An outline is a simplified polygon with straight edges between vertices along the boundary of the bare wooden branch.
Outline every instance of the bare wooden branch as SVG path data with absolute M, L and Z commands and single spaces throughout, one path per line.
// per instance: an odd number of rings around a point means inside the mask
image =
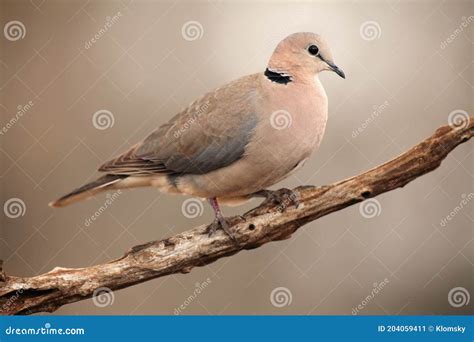
M 107 263 L 83 268 L 73 269 L 56 267 L 50 272 L 32 277 L 18 277 L 6 275 L 0 262 L 0 314 L 30 314 L 40 312 L 51 312 L 65 304 L 91 298 L 97 288 L 104 287 L 115 290 L 131 286 L 155 278 L 177 273 L 188 273 L 195 267 L 205 265 L 223 257 L 232 255 L 242 250 L 256 248 L 268 242 L 290 238 L 293 232 L 306 223 L 364 200 L 406 185 L 411 181 L 437 168 L 445 157 L 458 145 L 469 140 L 474 135 L 474 116 L 458 127 L 445 126 L 440 128 L 431 136 L 398 157 L 386 163 L 354 177 L 323 187 L 304 186 L 294 189 L 299 193 L 301 205 L 297 208 L 289 202 L 280 206 L 270 203 L 265 203 L 243 215 L 243 218 L 231 218 L 231 227 L 240 245 L 236 246 L 221 230 L 209 238 L 206 232 L 206 226 L 200 226 L 160 241 L 155 241 L 133 247 L 120 258 Z

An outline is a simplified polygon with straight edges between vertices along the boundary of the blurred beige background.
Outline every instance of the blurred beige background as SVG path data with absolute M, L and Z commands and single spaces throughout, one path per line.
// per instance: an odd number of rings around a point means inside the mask
M 327 184 L 360 173 L 398 155 L 452 119 L 473 112 L 473 80 L 472 47 L 474 23 L 473 1 L 328 1 L 324 2 L 162 1 L 114 1 L 2 0 L 0 10 L 2 33 L 0 40 L 0 105 L 1 207 L 0 256 L 9 275 L 29 276 L 48 271 L 56 266 L 83 267 L 117 258 L 133 245 L 161 238 L 212 221 L 212 210 L 205 202 L 197 218 L 186 218 L 182 211 L 183 197 L 161 195 L 153 188 L 124 192 L 90 225 L 86 221 L 107 201 L 106 195 L 62 209 L 48 208 L 47 203 L 97 175 L 94 170 L 103 162 L 138 141 L 200 95 L 242 75 L 263 71 L 276 42 L 296 31 L 315 31 L 328 38 L 337 63 L 347 74 L 346 81 L 331 72 L 320 75 L 330 100 L 330 119 L 320 151 L 295 175 L 278 185 L 292 187 L 304 184 Z M 357 205 L 310 223 L 289 240 L 271 244 L 227 258 L 188 274 L 162 278 L 116 292 L 105 306 L 90 299 L 63 307 L 55 313 L 59 314 L 472 314 L 473 276 L 473 142 L 458 147 L 444 162 L 440 168 L 403 188 L 377 197 L 371 212 Z M 242 213 L 258 202 L 241 207 L 224 209 L 226 215 Z M 196 295 L 196 286 L 207 282 L 205 288 Z

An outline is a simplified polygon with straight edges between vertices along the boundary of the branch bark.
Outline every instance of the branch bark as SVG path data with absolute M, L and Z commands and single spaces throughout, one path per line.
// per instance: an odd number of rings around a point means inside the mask
M 206 226 L 197 227 L 163 240 L 155 241 L 133 247 L 120 258 L 107 263 L 83 268 L 71 269 L 57 267 L 47 273 L 31 277 L 18 277 L 6 275 L 0 261 L 0 314 L 30 314 L 40 312 L 52 312 L 63 305 L 92 297 L 96 289 L 103 287 L 113 290 L 124 288 L 155 278 L 177 273 L 189 273 L 194 267 L 203 266 L 223 257 L 229 256 L 244 250 L 256 248 L 271 241 L 287 239 L 302 225 L 371 197 L 402 187 L 413 180 L 437 168 L 445 157 L 458 145 L 469 140 L 474 135 L 474 116 L 470 118 L 457 127 L 445 126 L 438 128 L 435 133 L 395 159 L 354 177 L 323 187 L 304 186 L 293 189 L 299 193 L 301 205 L 297 208 L 289 203 L 280 206 L 266 202 L 243 215 L 243 219 L 236 217 L 230 219 L 231 227 L 240 245 L 236 246 L 221 230 L 209 238 L 206 232 Z

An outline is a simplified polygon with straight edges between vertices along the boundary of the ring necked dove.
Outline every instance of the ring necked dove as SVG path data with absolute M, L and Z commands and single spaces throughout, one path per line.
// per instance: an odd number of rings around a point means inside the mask
M 54 207 L 61 207 L 86 198 L 103 191 L 148 186 L 154 186 L 165 192 L 185 194 L 208 199 L 215 213 L 214 223 L 209 227 L 212 234 L 219 225 L 232 237 L 218 203 L 234 204 L 258 195 L 277 200 L 275 193 L 265 189 L 282 180 L 299 167 L 321 143 L 327 122 L 328 102 L 325 91 L 317 75 L 321 71 L 330 70 L 345 78 L 344 72 L 335 65 L 326 41 L 318 34 L 302 32 L 290 35 L 279 43 L 273 53 L 264 72 L 245 76 L 212 91 L 192 103 L 188 107 L 127 151 L 102 165 L 98 170 L 106 174 L 49 204 Z M 296 197 L 292 197 L 296 205 Z

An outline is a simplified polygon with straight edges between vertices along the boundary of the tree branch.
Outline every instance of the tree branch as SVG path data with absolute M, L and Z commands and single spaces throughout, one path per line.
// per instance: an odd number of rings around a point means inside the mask
M 445 157 L 458 145 L 469 140 L 474 135 L 474 116 L 465 121 L 458 127 L 445 126 L 440 128 L 431 136 L 398 157 L 386 163 L 354 177 L 323 187 L 304 186 L 294 189 L 299 193 L 301 205 L 297 208 L 289 202 L 279 206 L 269 203 L 265 203 L 243 215 L 243 219 L 236 217 L 230 219 L 231 227 L 240 245 L 236 246 L 221 230 L 209 238 L 206 232 L 206 226 L 200 226 L 160 241 L 155 241 L 133 247 L 120 258 L 107 263 L 78 269 L 56 268 L 47 273 L 32 277 L 15 277 L 4 274 L 0 261 L 0 314 L 29 314 L 46 311 L 51 313 L 63 305 L 92 297 L 96 288 L 105 287 L 115 290 L 127 287 L 155 278 L 177 273 L 189 273 L 193 267 L 203 266 L 223 257 L 232 255 L 242 250 L 256 248 L 268 242 L 290 238 L 293 232 L 306 223 L 364 200 L 406 185 L 411 181 L 437 168 Z

